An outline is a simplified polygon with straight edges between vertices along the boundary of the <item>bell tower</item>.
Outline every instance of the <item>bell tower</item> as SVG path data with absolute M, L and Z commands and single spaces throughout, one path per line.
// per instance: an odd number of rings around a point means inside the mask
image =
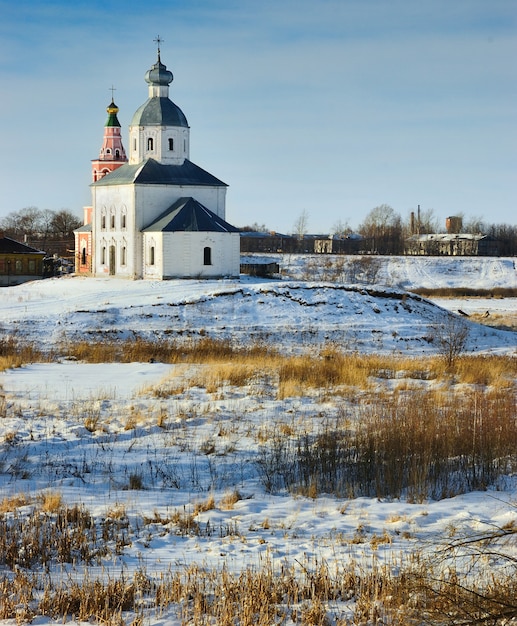
M 121 133 L 121 127 L 117 117 L 118 109 L 112 97 L 111 102 L 107 108 L 108 118 L 105 125 L 103 142 L 98 159 L 92 161 L 92 171 L 93 183 L 128 162 L 122 142 Z

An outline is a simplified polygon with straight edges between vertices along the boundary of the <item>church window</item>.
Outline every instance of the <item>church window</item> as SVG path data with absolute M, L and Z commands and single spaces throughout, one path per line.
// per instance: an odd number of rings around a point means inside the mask
M 174 140 L 173 138 L 169 138 L 168 140 L 169 150 L 172 151 L 174 150 Z
M 124 245 L 121 249 L 121 265 L 124 266 L 126 265 L 126 248 Z
M 106 246 L 102 247 L 101 256 L 101 264 L 104 265 L 106 264 Z
M 81 257 L 81 265 L 86 265 L 86 247 L 84 247 L 82 248 Z
M 149 264 L 151 265 L 155 265 L 155 247 L 153 246 L 151 246 L 149 252 Z
M 211 248 L 209 247 L 205 247 L 204 250 L 204 265 L 212 265 L 211 256 Z
M 107 148 L 106 150 L 106 154 L 109 154 L 107 155 L 111 154 L 111 149 Z
M 115 155 L 117 159 L 118 158 L 120 157 L 120 152 L 117 148 L 115 151 Z
M 106 229 L 106 217 L 107 216 L 103 215 L 101 217 L 101 229 Z
M 126 228 L 126 216 L 127 215 L 123 214 L 121 216 L 121 228 L 124 229 Z
M 115 227 L 115 216 L 113 213 L 110 217 L 110 225 L 111 229 L 114 229 Z
M 133 151 L 135 151 L 136 153 L 137 147 L 137 142 L 136 137 L 133 141 Z
M 147 140 L 147 149 L 148 151 L 152 151 L 153 149 L 153 138 L 149 137 Z

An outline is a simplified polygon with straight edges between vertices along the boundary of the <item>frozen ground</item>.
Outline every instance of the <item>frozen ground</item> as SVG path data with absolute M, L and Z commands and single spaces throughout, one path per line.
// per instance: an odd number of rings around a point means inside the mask
M 0 499 L 22 492 L 33 498 L 43 490 L 58 491 L 67 503 L 82 503 L 99 519 L 118 507 L 124 507 L 132 529 L 131 540 L 121 555 L 109 557 L 93 576 L 131 572 L 143 564 L 150 575 L 192 563 L 237 571 L 244 566 L 289 562 L 308 568 L 320 561 L 346 563 L 352 560 L 367 569 L 373 561 L 390 563 L 417 548 L 430 552 L 448 536 L 502 526 L 516 519 L 517 488 L 515 477 L 509 477 L 492 489 L 413 505 L 404 500 L 347 499 L 324 496 L 314 499 L 267 493 L 255 466 L 260 447 L 280 428 L 318 428 L 337 415 L 338 406 L 319 392 L 278 401 L 264 387 L 224 388 L 215 394 L 192 386 L 164 399 L 152 390 L 177 383 L 189 373 L 181 366 L 147 363 L 93 365 L 58 359 L 56 363 L 31 365 L 0 373 L 0 391 L 5 397 L 5 416 L 0 421 Z M 437 348 L 431 339 L 434 328 L 448 318 L 446 309 L 516 311 L 516 299 L 491 299 L 487 302 L 440 301 L 440 306 L 405 291 L 415 287 L 474 286 L 479 289 L 517 286 L 517 276 L 512 259 L 388 259 L 376 275 L 376 285 L 303 281 L 307 258 L 280 258 L 284 275 L 278 280 L 132 282 L 71 277 L 36 282 L 0 290 L 0 333 L 23 336 L 59 353 L 59 346 L 78 339 L 135 336 L 183 338 L 204 335 L 231 338 L 242 343 L 264 341 L 289 351 L 316 349 L 328 340 L 350 351 L 396 354 L 432 354 Z M 469 331 L 468 349 L 474 352 L 516 354 L 517 334 L 474 324 L 465 318 Z M 171 525 L 138 525 L 143 516 L 170 517 L 174 511 L 188 512 L 213 494 L 215 507 L 195 517 L 202 530 L 214 529 L 196 536 L 178 534 Z M 157 616 L 150 612 L 147 623 L 173 626 L 180 623 L 172 614 Z M 143 489 L 129 489 L 131 475 L 141 476 Z M 226 497 L 236 491 L 240 499 L 230 505 Z

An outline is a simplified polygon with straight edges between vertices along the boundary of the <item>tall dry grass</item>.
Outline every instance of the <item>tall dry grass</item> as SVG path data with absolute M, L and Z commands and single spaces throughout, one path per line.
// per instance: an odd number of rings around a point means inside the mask
M 419 552 L 406 561 L 368 567 L 354 562 L 346 566 L 321 561 L 274 564 L 271 558 L 266 558 L 259 568 L 246 568 L 238 574 L 224 569 L 207 569 L 194 565 L 153 578 L 142 569 L 129 576 L 113 577 L 106 573 L 102 579 L 62 580 L 28 575 L 18 569 L 12 576 L 0 575 L 0 619 L 16 619 L 18 623 L 29 622 L 39 615 L 65 621 L 72 617 L 83 622 L 95 620 L 109 625 L 140 624 L 153 618 L 162 618 L 166 610 L 184 624 L 231 626 L 269 626 L 287 622 L 308 626 L 342 626 L 356 624 L 396 624 L 400 626 L 416 626 L 421 624 L 423 615 L 428 625 L 505 624 L 517 615 L 516 597 L 517 581 L 513 571 L 491 573 L 489 585 L 481 563 L 486 552 L 481 542 L 474 539 L 471 546 L 478 561 L 465 576 L 449 559 L 450 550 L 430 558 Z
M 261 448 L 257 465 L 264 487 L 272 492 L 284 489 L 314 497 L 322 493 L 330 493 L 342 497 L 405 497 L 412 501 L 422 501 L 428 498 L 439 499 L 474 490 L 481 490 L 497 483 L 498 479 L 517 470 L 517 422 L 515 418 L 515 395 L 504 390 L 470 391 L 454 394 L 412 390 L 408 393 L 371 395 L 357 404 L 353 421 L 345 412 L 342 420 L 327 425 L 323 431 L 314 435 L 304 433 L 288 438 L 277 433 Z
M 52 360 L 53 353 L 46 354 L 42 353 L 34 344 L 21 341 L 16 337 L 16 334 L 8 334 L 0 335 L 0 371 L 7 369 L 19 367 L 26 363 L 35 362 L 46 362 Z

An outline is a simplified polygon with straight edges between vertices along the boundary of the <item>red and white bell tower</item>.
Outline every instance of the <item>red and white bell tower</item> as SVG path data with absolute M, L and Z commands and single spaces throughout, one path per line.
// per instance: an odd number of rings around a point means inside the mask
M 105 125 L 103 143 L 98 160 L 92 160 L 92 165 L 93 183 L 106 175 L 128 162 L 122 142 L 121 133 L 121 127 L 117 117 L 117 114 L 119 110 L 112 99 L 111 104 L 107 107 L 108 119 Z

